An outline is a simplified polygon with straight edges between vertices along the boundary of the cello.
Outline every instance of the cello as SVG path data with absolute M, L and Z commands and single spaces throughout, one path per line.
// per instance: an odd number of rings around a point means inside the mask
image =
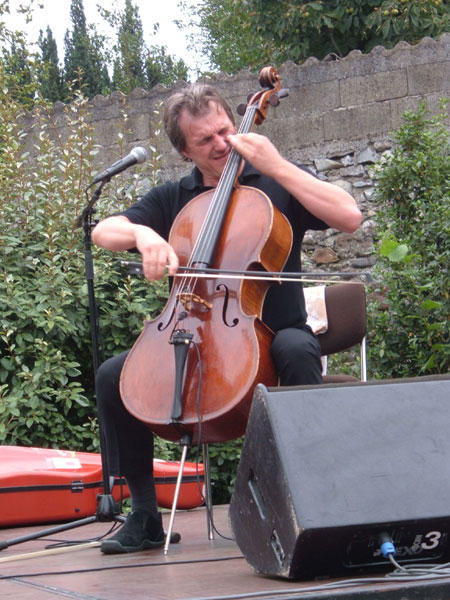
M 270 386 L 277 385 L 278 377 L 270 356 L 270 347 L 274 334 L 261 320 L 263 302 L 270 283 L 258 279 L 230 281 L 226 279 L 186 277 L 174 277 L 170 295 L 164 309 L 156 319 L 145 321 L 143 330 L 128 355 L 121 373 L 120 392 L 126 409 L 159 436 L 174 442 L 187 435 L 191 441 L 203 443 L 227 441 L 242 436 L 245 431 L 255 386 L 260 383 Z M 267 195 L 257 189 L 239 185 L 238 176 L 242 158 L 232 149 L 216 188 L 205 192 L 192 199 L 177 216 L 170 231 L 169 242 L 174 249 L 184 270 L 220 270 L 282 271 L 292 246 L 292 230 L 287 218 L 274 207 Z M 263 123 L 270 106 L 276 106 L 283 93 L 278 72 L 272 67 L 265 67 L 260 71 L 259 81 L 262 89 L 250 97 L 238 133 L 248 133 L 254 125 Z

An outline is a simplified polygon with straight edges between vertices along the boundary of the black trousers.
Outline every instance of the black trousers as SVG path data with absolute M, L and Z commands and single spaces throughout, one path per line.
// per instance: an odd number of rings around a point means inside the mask
M 136 475 L 153 468 L 153 435 L 149 427 L 131 415 L 122 402 L 119 389 L 120 374 L 128 351 L 104 361 L 97 371 L 96 385 L 98 414 L 104 438 L 110 475 Z M 320 357 L 320 344 L 308 326 L 301 328 L 290 328 L 281 330 L 276 334 L 271 347 L 271 353 L 280 378 L 280 386 L 318 384 L 322 382 L 322 367 Z

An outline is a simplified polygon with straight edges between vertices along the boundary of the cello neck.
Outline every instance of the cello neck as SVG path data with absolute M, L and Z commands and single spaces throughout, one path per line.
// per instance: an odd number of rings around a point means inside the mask
M 207 267 L 211 266 L 215 249 L 216 241 L 219 237 L 227 211 L 229 200 L 235 187 L 236 182 L 242 159 L 236 150 L 232 149 L 220 178 L 212 199 L 211 204 L 191 256 L 190 265 L 201 265 Z M 242 120 L 238 133 L 246 133 L 250 132 L 255 122 L 258 107 L 249 105 Z
M 235 185 L 242 159 L 240 155 L 233 149 L 229 156 L 212 199 L 209 209 L 192 252 L 188 266 L 198 266 L 211 267 L 215 252 L 216 244 L 219 239 L 229 203 Z M 273 67 L 264 67 L 260 72 L 259 81 L 263 89 L 253 95 L 249 100 L 238 133 L 249 133 L 255 123 L 259 125 L 264 121 L 269 106 L 275 106 L 279 103 L 280 83 L 279 75 Z

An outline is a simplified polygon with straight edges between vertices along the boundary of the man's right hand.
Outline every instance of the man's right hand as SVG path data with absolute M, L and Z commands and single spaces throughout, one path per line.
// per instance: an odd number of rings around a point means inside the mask
M 178 259 L 175 252 L 168 242 L 167 242 L 153 230 L 144 226 L 138 226 L 138 230 L 136 233 L 136 247 L 142 256 L 143 273 L 148 280 L 152 281 L 160 279 L 167 271 L 171 276 L 176 273 L 178 266 Z
M 135 248 L 142 254 L 143 272 L 146 278 L 152 281 L 162 278 L 167 268 L 169 275 L 174 275 L 177 271 L 179 262 L 175 252 L 168 242 L 153 230 L 146 226 L 132 223 L 125 217 L 120 215 L 107 218 L 96 225 L 93 231 L 92 236 L 94 243 L 104 248 L 114 251 L 121 251 Z

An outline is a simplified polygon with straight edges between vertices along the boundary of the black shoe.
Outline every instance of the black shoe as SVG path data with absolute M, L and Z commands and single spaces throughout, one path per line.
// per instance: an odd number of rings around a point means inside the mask
M 101 545 L 101 551 L 106 554 L 111 554 L 133 552 L 141 551 L 147 549 L 158 548 L 164 545 L 165 541 L 165 534 L 162 525 L 161 513 L 156 518 L 148 513 L 140 511 L 134 511 L 128 515 L 126 520 L 117 533 L 110 538 L 103 541 Z M 171 541 L 177 542 L 181 539 L 179 535 L 174 533 L 171 537 Z

